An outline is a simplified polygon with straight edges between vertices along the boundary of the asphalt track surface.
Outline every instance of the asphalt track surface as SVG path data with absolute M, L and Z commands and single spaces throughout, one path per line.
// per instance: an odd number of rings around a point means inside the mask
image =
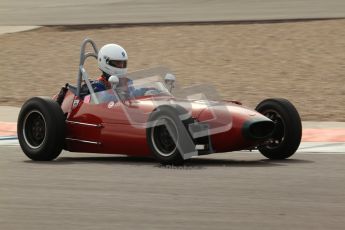
M 231 0 L 215 0 L 211 1 L 199 0 L 96 0 L 19 0 L 15 1 L 11 0 L 0 0 L 0 25 L 10 26 L 17 25 L 49 25 L 92 24 L 141 23 L 187 22 L 243 20 L 266 20 L 289 19 L 318 18 L 330 18 L 345 17 L 345 0 Z
M 311 154 L 296 154 L 292 159 L 283 161 L 267 161 L 260 154 L 246 152 L 219 154 L 192 159 L 184 166 L 162 166 L 150 159 L 110 155 L 102 155 L 64 152 L 55 162 L 34 162 L 27 159 L 18 146 L 0 146 L 0 229 L 36 229 L 165 229 L 288 229 L 344 229 L 345 219 L 345 155 Z

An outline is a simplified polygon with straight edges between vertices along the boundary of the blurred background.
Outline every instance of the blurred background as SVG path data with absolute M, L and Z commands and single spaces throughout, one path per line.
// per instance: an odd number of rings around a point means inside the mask
M 340 0 L 324 1 L 296 0 L 292 1 L 278 0 L 258 1 L 254 0 L 234 1 L 219 0 L 211 1 L 191 0 L 187 1 L 149 0 L 141 1 L 137 0 L 93 1 L 89 0 L 65 1 L 39 0 L 16 1 L 0 0 L 0 23 L 3 33 L 0 37 L 1 50 L 0 57 L 0 104 L 20 106 L 27 98 L 36 95 L 53 95 L 67 82 L 72 83 L 76 82 L 80 44 L 84 38 L 91 37 L 100 47 L 107 43 L 117 43 L 125 47 L 129 55 L 129 71 L 162 65 L 171 69 L 176 75 L 179 84 L 188 86 L 198 83 L 211 82 L 225 99 L 239 100 L 252 107 L 264 98 L 271 97 L 282 97 L 290 99 L 298 108 L 304 120 L 320 120 L 345 121 L 344 111 L 345 101 L 345 38 L 345 19 L 345 1 Z M 30 31 L 15 33 L 4 33 L 21 26 L 43 26 Z M 97 77 L 100 73 L 95 62 L 89 61 L 87 65 L 90 76 Z

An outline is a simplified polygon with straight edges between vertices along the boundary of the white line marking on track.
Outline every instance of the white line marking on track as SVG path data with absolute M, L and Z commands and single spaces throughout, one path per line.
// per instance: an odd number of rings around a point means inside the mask
M 19 144 L 18 140 L 17 139 L 13 139 L 11 140 L 0 140 L 0 146 L 18 146 Z
M 345 142 L 302 142 L 298 150 L 298 152 L 303 153 L 308 153 L 312 152 L 317 153 L 332 153 L 345 154 Z

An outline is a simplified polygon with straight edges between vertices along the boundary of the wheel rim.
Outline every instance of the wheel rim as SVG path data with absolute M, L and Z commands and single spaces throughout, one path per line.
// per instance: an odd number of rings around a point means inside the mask
M 275 128 L 272 134 L 271 138 L 268 139 L 266 147 L 270 149 L 272 149 L 276 148 L 284 141 L 285 137 L 285 123 L 283 119 L 277 111 L 273 110 L 268 110 L 261 113 L 270 119 L 275 123 Z
M 46 122 L 42 113 L 36 110 L 33 110 L 25 116 L 23 124 L 23 129 L 22 131 L 24 139 L 26 143 L 29 147 L 33 149 L 37 149 L 41 147 L 45 140 L 46 136 Z
M 170 117 L 164 116 L 155 121 L 153 128 L 151 130 L 151 138 L 153 145 L 155 149 L 161 156 L 168 157 L 172 155 L 176 150 L 176 145 L 167 128 L 164 124 L 168 123 L 171 124 L 173 128 L 175 129 L 171 131 L 176 135 L 177 133 L 177 129 L 174 122 Z

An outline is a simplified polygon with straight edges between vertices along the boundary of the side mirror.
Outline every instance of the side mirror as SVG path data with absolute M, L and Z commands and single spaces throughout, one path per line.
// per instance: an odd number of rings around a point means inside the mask
M 108 80 L 111 85 L 111 86 L 113 89 L 117 88 L 117 87 L 119 83 L 119 78 L 115 75 L 111 75 L 113 76 L 110 76 Z
M 171 92 L 175 85 L 176 78 L 175 75 L 171 74 L 172 73 L 167 73 L 165 76 L 164 81 L 165 79 L 165 83 L 168 88 L 169 92 Z

